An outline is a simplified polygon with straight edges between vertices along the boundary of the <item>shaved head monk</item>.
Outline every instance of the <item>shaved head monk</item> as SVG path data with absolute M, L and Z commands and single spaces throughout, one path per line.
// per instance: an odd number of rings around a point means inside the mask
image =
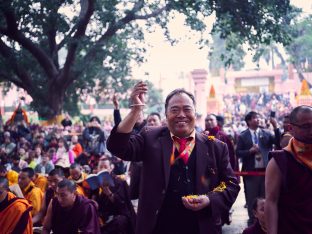
M 99 221 L 96 209 L 96 203 L 80 195 L 77 195 L 75 182 L 65 179 L 58 183 L 56 191 L 56 195 L 50 203 L 48 209 L 47 214 L 44 221 L 43 229 L 43 233 L 50 233 L 51 229 L 55 233 L 79 233 L 77 232 L 95 234 L 100 233 Z
M 18 198 L 12 193 L 8 191 L 9 187 L 8 180 L 4 177 L 0 176 L 0 223 L 1 233 L 19 233 L 28 234 L 32 233 L 32 225 L 31 214 L 30 212 L 32 208 L 26 199 Z
M 35 216 L 40 210 L 43 200 L 43 193 L 41 189 L 35 186 L 35 185 L 32 181 L 33 176 L 34 178 L 35 173 L 33 169 L 29 167 L 22 169 L 19 175 L 18 182 L 19 185 L 25 198 L 26 199 L 30 202 L 33 207 L 32 214 L 32 216 Z

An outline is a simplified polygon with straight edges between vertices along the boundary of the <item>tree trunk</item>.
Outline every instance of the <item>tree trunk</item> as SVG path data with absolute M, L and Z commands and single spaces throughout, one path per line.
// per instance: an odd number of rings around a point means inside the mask
M 39 117 L 39 119 L 44 120 L 50 120 L 55 119 L 58 115 L 62 114 L 65 93 L 64 89 L 60 86 L 56 85 L 51 85 L 48 92 L 47 93 L 42 95 L 44 98 L 44 100 L 38 100 L 43 98 L 39 97 L 33 97 L 33 101 L 34 103 L 38 103 L 40 105 L 36 105 L 35 109 L 38 113 Z

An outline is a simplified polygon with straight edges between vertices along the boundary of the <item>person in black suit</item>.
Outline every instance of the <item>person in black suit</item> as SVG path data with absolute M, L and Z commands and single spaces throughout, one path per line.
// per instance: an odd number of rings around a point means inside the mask
M 264 171 L 268 163 L 268 154 L 272 149 L 274 144 L 278 146 L 280 137 L 280 131 L 277 127 L 277 123 L 274 117 L 269 119 L 274 129 L 274 135 L 269 131 L 259 127 L 260 120 L 258 112 L 251 111 L 246 115 L 245 120 L 247 124 L 248 128 L 239 135 L 236 151 L 237 156 L 242 159 L 242 171 Z M 252 203 L 256 197 L 264 197 L 265 193 L 264 187 L 264 176 L 244 176 L 243 180 L 244 184 L 246 200 L 249 218 L 248 223 L 249 226 L 253 224 L 254 220 L 254 216 L 252 210 Z
M 167 126 L 155 127 L 145 127 L 137 134 L 131 134 L 145 104 L 144 95 L 147 91 L 147 84 L 140 82 L 135 86 L 131 96 L 131 111 L 118 125 L 114 127 L 107 142 L 108 150 L 113 154 L 125 160 L 136 161 L 142 161 L 143 163 L 139 197 L 138 214 L 136 229 L 136 234 L 192 234 L 221 233 L 221 215 L 229 210 L 236 199 L 240 188 L 229 162 L 228 150 L 225 143 L 195 131 L 195 99 L 193 95 L 182 89 L 173 90 L 166 98 L 165 107 Z

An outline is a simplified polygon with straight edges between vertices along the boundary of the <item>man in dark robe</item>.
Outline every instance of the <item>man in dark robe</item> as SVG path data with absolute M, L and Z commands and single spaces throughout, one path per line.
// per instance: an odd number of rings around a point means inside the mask
M 312 106 L 298 106 L 292 110 L 289 117 L 290 121 L 290 131 L 293 136 L 286 147 L 281 151 L 273 151 L 270 156 L 272 157 L 267 167 L 265 182 L 265 194 L 266 198 L 265 207 L 265 215 L 268 233 L 274 234 L 278 233 L 297 234 L 297 233 L 304 234 L 311 233 L 312 227 Z
M 44 221 L 43 230 L 44 234 L 48 233 L 52 230 L 56 234 L 62 234 L 75 233 L 82 232 L 80 233 L 99 234 L 100 230 L 98 216 L 96 210 L 97 210 L 97 206 L 95 202 L 82 196 L 76 194 L 76 184 L 72 180 L 65 179 L 58 183 L 56 191 L 56 197 L 53 198 L 49 205 L 46 217 Z
M 36 225 L 40 225 L 47 212 L 47 209 L 51 200 L 54 198 L 57 186 L 57 184 L 65 178 L 63 171 L 60 169 L 54 169 L 49 173 L 48 178 L 48 187 L 45 192 L 43 199 L 42 205 L 40 210 L 38 214 L 36 214 L 33 218 L 33 223 Z
M 102 156 L 99 163 L 99 169 L 108 171 L 112 177 L 112 183 L 106 183 L 104 182 L 101 186 L 101 192 L 99 192 L 95 199 L 99 205 L 99 215 L 101 219 L 103 224 L 101 228 L 101 234 L 133 234 L 135 229 L 135 223 L 136 215 L 130 199 L 129 192 L 129 188 L 126 181 L 117 176 L 112 173 L 113 165 L 111 161 L 107 156 Z
M 28 203 L 26 199 L 18 198 L 12 193 L 8 192 L 9 188 L 8 181 L 5 177 L 0 177 L 0 232 L 5 233 L 32 234 L 32 225 L 31 214 L 30 212 L 32 208 L 30 204 Z

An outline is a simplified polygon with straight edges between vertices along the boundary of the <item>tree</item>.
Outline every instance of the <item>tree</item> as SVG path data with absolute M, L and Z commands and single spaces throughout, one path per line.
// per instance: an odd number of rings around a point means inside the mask
M 86 89 L 93 90 L 97 81 L 100 87 L 104 88 L 109 84 L 116 86 L 122 86 L 125 78 L 129 77 L 130 70 L 129 61 L 134 60 L 142 63 L 145 49 L 137 46 L 136 42 L 144 40 L 143 28 L 148 28 L 151 32 L 154 25 L 160 25 L 164 30 L 166 38 L 171 39 L 167 24 L 178 13 L 185 15 L 185 23 L 193 30 L 203 31 L 206 26 L 204 22 L 205 18 L 213 13 L 217 16 L 213 29 L 214 33 L 220 32 L 221 38 L 226 38 L 232 33 L 238 34 L 238 43 L 247 41 L 252 45 L 256 43 L 275 41 L 285 43 L 290 40 L 284 29 L 284 25 L 289 23 L 291 19 L 287 14 L 291 9 L 289 1 L 281 0 L 255 0 L 251 2 L 246 0 L 239 1 L 235 0 L 156 0 L 152 1 L 136 0 L 123 1 L 119 0 L 55 0 L 51 1 L 41 0 L 1 0 L 0 7 L 0 78 L 2 82 L 9 82 L 26 90 L 33 99 L 31 106 L 38 112 L 40 117 L 51 118 L 61 113 L 65 101 L 67 107 L 74 108 L 77 104 L 81 90 Z
M 238 39 L 236 35 L 233 34 L 225 40 L 226 39 L 221 39 L 219 34 L 214 34 L 213 36 L 212 34 L 213 42 L 212 47 L 210 52 L 209 55 L 209 68 L 210 72 L 214 75 L 218 75 L 219 73 L 220 68 L 226 68 L 231 65 L 235 71 L 240 70 L 244 65 L 244 57 L 246 53 L 245 52 L 242 47 L 242 45 L 240 45 L 235 41 Z M 231 49 L 231 45 L 233 45 L 234 44 L 238 45 L 237 46 L 237 47 Z
M 311 15 L 301 20 L 292 26 L 291 35 L 292 33 L 293 41 L 286 48 L 287 53 L 290 55 L 290 60 L 293 64 L 298 73 L 300 81 L 306 80 L 302 72 L 312 72 L 312 17 Z M 312 86 L 309 82 L 310 89 Z

